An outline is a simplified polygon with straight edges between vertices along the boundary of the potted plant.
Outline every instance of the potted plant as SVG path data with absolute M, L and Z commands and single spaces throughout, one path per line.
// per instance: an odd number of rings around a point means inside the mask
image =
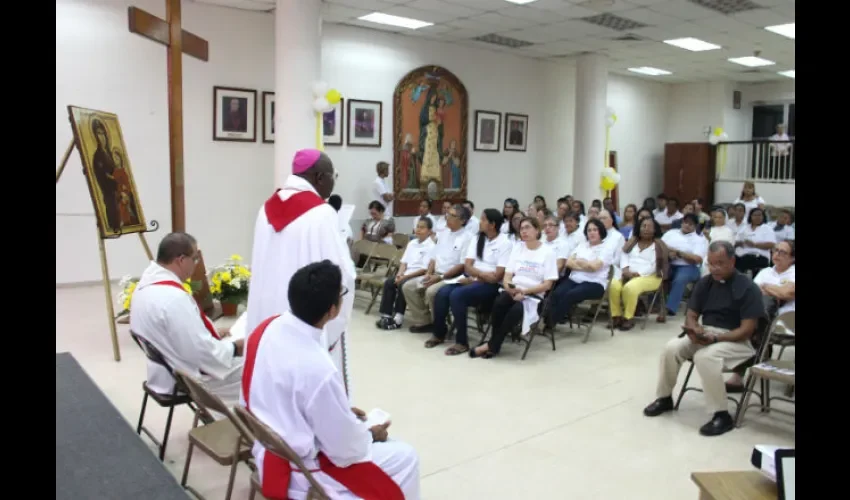
M 242 263 L 242 257 L 238 255 L 232 255 L 226 263 L 214 268 L 210 274 L 210 291 L 214 299 L 218 299 L 222 307 L 222 315 L 227 316 L 236 316 L 239 304 L 246 302 L 249 288 L 249 282 L 251 274 L 249 268 Z
M 115 320 L 124 323 L 129 323 L 130 308 L 132 296 L 136 288 L 139 281 L 138 277 L 126 276 L 122 277 L 119 283 L 119 287 L 121 290 L 118 294 L 118 301 L 123 309 L 116 315 Z M 190 279 L 183 283 L 183 288 L 191 295 L 200 287 L 200 283 L 193 283 Z

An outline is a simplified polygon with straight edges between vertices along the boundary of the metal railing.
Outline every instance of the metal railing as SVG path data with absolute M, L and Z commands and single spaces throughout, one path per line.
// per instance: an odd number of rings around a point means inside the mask
M 795 183 L 796 169 L 795 141 L 772 141 L 765 139 L 761 140 L 721 142 L 717 144 L 715 160 L 716 164 L 716 181 L 750 181 L 760 183 Z

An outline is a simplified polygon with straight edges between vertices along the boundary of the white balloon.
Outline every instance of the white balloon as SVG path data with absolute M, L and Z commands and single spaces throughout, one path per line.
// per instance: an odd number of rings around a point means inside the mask
M 614 126 L 616 122 L 616 121 L 613 116 L 608 116 L 606 119 L 606 126 L 609 127 L 609 128 Z
M 318 113 L 324 113 L 332 110 L 333 108 L 324 96 L 314 99 L 313 106 L 314 110 Z
M 329 85 L 326 82 L 320 81 L 313 84 L 313 96 L 317 98 L 324 97 L 329 89 Z
M 611 178 L 614 182 L 618 184 L 620 182 L 621 178 L 620 174 L 615 172 L 613 176 Z

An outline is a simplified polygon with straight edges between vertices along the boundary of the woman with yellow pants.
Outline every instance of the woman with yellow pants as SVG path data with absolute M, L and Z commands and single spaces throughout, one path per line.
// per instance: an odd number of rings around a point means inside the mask
M 609 304 L 613 325 L 623 332 L 634 328 L 634 316 L 640 294 L 654 291 L 658 289 L 667 273 L 668 253 L 666 245 L 661 241 L 662 233 L 660 225 L 652 218 L 646 217 L 639 220 L 639 230 L 634 232 L 624 247 L 621 261 L 622 275 L 620 279 L 612 279 L 609 288 Z

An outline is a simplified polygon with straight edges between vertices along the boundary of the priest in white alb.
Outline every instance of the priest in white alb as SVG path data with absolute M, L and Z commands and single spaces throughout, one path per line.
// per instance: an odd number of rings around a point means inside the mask
M 179 232 L 166 235 L 159 245 L 156 262 L 152 262 L 143 273 L 131 298 L 130 330 L 148 341 L 161 352 L 171 369 L 184 371 L 198 378 L 227 404 L 231 406 L 239 402 L 243 365 L 242 351 L 244 339 L 221 339 L 212 323 L 199 308 L 191 294 L 182 285 L 192 275 L 199 258 L 196 240 L 191 235 Z M 153 391 L 162 394 L 172 394 L 175 381 L 166 368 L 149 360 L 147 384 Z
M 267 200 L 261 208 L 256 221 L 251 264 L 252 271 L 244 329 L 249 333 L 268 317 L 289 311 L 287 292 L 290 280 L 295 271 L 308 264 L 327 259 L 341 267 L 344 285 L 350 290 L 354 290 L 355 270 L 348 246 L 341 236 L 337 211 L 325 201 L 333 191 L 336 175 L 332 162 L 326 154 L 314 149 L 305 149 L 296 152 L 292 165 L 292 172 L 280 189 Z M 346 391 L 351 393 L 347 367 L 347 337 L 344 333 L 349 322 L 353 305 L 353 292 L 344 301 L 339 315 L 325 327 L 326 345 L 345 382 Z
M 246 408 L 281 437 L 299 457 L 330 499 L 419 500 L 419 459 L 414 447 L 399 441 L 388 441 L 389 415 L 374 410 L 367 419 L 363 412 L 350 406 L 341 375 L 328 353 L 322 331 L 341 314 L 345 298 L 353 293 L 343 285 L 344 274 L 336 264 L 325 260 L 302 267 L 288 281 L 289 311 L 266 319 L 248 336 L 242 391 Z M 305 500 L 310 484 L 305 475 L 288 461 L 264 449 L 258 441 L 252 450 L 259 474 L 263 496 L 272 500 Z

